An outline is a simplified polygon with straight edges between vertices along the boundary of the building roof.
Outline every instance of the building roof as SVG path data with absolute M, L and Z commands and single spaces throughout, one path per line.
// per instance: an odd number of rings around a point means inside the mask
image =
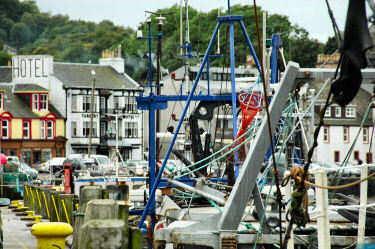
M 10 83 L 12 80 L 12 71 L 11 67 L 7 66 L 0 66 L 0 83 Z
M 94 64 L 61 63 L 56 63 L 56 61 L 53 65 L 54 75 L 57 78 L 68 88 L 73 88 L 82 87 L 84 88 L 92 86 L 93 80 L 92 71 L 95 71 L 95 84 L 96 88 L 109 89 L 136 89 L 139 85 L 135 81 L 125 74 L 121 74 L 116 71 L 110 66 L 106 66 Z
M 16 84 L 14 87 L 14 92 L 16 93 L 33 92 L 49 92 L 49 90 L 36 84 Z
M 0 83 L 0 90 L 4 90 L 4 111 L 7 112 L 11 113 L 15 118 L 40 118 L 40 116 L 36 115 L 31 109 L 29 103 L 25 103 L 23 99 L 21 97 L 14 93 L 12 91 L 13 86 L 8 84 L 9 85 L 1 85 Z M 49 111 L 55 114 L 59 118 L 63 118 L 63 116 L 57 110 L 53 105 L 49 104 Z
M 346 118 L 324 117 L 324 125 L 337 126 L 360 126 L 365 114 L 371 95 L 369 92 L 369 89 L 365 89 L 362 85 L 356 96 L 347 107 L 354 107 L 356 111 L 355 118 Z M 325 104 L 325 100 L 328 94 L 329 89 L 328 86 L 319 97 L 314 106 L 322 106 Z M 315 88 L 316 92 L 323 86 L 323 81 L 317 80 L 308 86 Z M 364 126 L 373 126 L 372 119 L 372 113 L 371 111 L 364 123 Z M 315 125 L 319 125 L 319 108 L 315 108 Z M 340 107 L 337 105 L 331 105 L 334 106 Z

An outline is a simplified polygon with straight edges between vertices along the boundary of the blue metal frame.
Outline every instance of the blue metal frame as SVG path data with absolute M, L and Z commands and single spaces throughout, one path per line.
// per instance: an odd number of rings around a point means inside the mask
M 216 98 L 219 100 L 223 101 L 223 96 L 216 96 L 206 95 L 194 96 L 195 89 L 210 55 L 209 55 L 217 35 L 219 29 L 222 23 L 230 23 L 230 39 L 231 63 L 232 96 L 230 95 L 232 102 L 233 108 L 234 134 L 236 135 L 237 126 L 236 119 L 237 121 L 236 112 L 235 76 L 234 53 L 234 41 L 233 22 L 239 22 L 246 39 L 246 41 L 254 58 L 254 59 L 260 75 L 261 73 L 261 67 L 254 50 L 252 46 L 243 22 L 243 16 L 230 16 L 230 0 L 228 0 L 228 16 L 220 17 L 217 18 L 218 22 L 203 59 L 202 65 L 199 70 L 191 90 L 188 96 L 181 95 L 175 96 L 155 96 L 151 94 L 149 97 L 143 97 L 141 96 L 136 99 L 138 103 L 139 109 L 146 110 L 150 110 L 150 113 L 155 111 L 157 108 L 163 109 L 167 108 L 167 101 L 173 101 L 186 100 L 186 104 L 174 134 L 166 155 L 156 179 L 152 184 L 150 178 L 150 187 L 152 186 L 147 204 L 138 225 L 141 228 L 147 215 L 149 214 L 153 214 L 155 210 L 155 192 L 159 185 L 164 168 L 171 152 L 191 101 L 194 100 L 198 100 L 202 101 Z M 151 167 L 155 167 L 155 162 L 150 160 L 155 160 L 155 150 L 154 146 L 150 146 L 149 153 L 149 159 L 150 171 Z M 151 138 L 155 138 L 154 129 L 154 119 L 150 120 L 150 145 L 151 143 Z M 188 44 L 188 54 L 183 56 L 191 56 L 190 50 L 192 45 Z M 236 172 L 238 175 L 238 168 Z
M 273 34 L 271 40 L 272 40 L 271 45 L 272 43 L 271 62 L 271 78 L 270 83 L 273 84 L 277 83 L 278 81 L 278 69 L 277 65 L 278 55 L 278 51 L 282 44 L 280 36 L 277 34 Z

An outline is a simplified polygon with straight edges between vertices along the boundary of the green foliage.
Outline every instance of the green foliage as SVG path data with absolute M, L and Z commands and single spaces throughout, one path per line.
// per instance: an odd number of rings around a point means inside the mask
M 21 22 L 20 22 L 13 25 L 10 31 L 10 40 L 12 44 L 19 48 L 27 44 L 30 40 L 32 36 L 31 32 L 29 28 L 25 23 Z
M 104 49 L 114 49 L 121 43 L 126 65 L 126 71 L 137 80 L 147 81 L 148 69 L 148 60 L 143 59 L 143 54 L 148 51 L 148 41 L 136 39 L 134 30 L 128 27 L 116 26 L 109 20 L 105 20 L 99 23 L 89 22 L 78 20 L 72 20 L 66 15 L 52 15 L 48 13 L 41 13 L 34 2 L 20 2 L 16 0 L 1 0 L 0 11 L 0 40 L 17 47 L 20 53 L 27 54 L 48 54 L 53 55 L 55 61 L 87 63 L 90 59 L 93 63 L 97 63 Z M 317 41 L 310 38 L 307 31 L 291 23 L 287 16 L 273 14 L 267 16 L 267 38 L 271 38 L 272 34 L 278 33 L 283 43 L 286 60 L 293 60 L 299 62 L 301 67 L 314 66 L 317 53 L 323 50 L 322 45 Z M 162 27 L 162 66 L 172 72 L 184 64 L 184 60 L 180 58 L 180 43 L 179 6 L 175 4 L 169 8 L 161 9 L 156 12 L 173 12 L 173 14 L 167 15 Z M 205 53 L 217 23 L 217 15 L 223 16 L 227 15 L 226 10 L 220 9 L 215 9 L 205 13 L 189 7 L 190 33 L 190 42 L 192 46 L 192 53 L 197 56 Z M 255 51 L 258 55 L 258 47 L 256 25 L 253 6 L 243 5 L 233 5 L 232 10 L 232 15 L 243 15 L 243 20 Z M 250 52 L 239 24 L 234 24 L 235 52 L 236 66 L 244 65 Z M 220 30 L 220 51 L 224 58 L 210 58 L 210 66 L 216 66 L 229 65 L 229 25 L 223 24 Z M 156 16 L 152 16 L 152 36 L 157 37 L 157 25 Z M 146 38 L 148 35 L 148 24 L 144 22 L 138 25 Z M 258 8 L 260 30 L 262 30 L 262 9 Z M 217 38 L 210 54 L 215 54 L 218 48 Z M 157 42 L 153 39 L 152 50 L 154 55 L 157 49 Z M 199 64 L 199 57 L 189 61 L 191 65 Z M 185 20 L 182 31 L 185 37 Z M 153 59 L 154 70 L 157 62 Z M 328 42 L 324 49 L 327 50 L 329 46 Z M 171 59 L 169 55 L 173 55 L 176 59 Z
M 0 51 L 0 66 L 6 66 L 8 65 L 8 61 L 11 61 L 11 55 L 4 51 Z
M 333 36 L 334 37 L 329 37 L 323 49 L 323 53 L 326 54 L 331 54 L 335 52 L 338 48 L 338 46 L 336 38 Z

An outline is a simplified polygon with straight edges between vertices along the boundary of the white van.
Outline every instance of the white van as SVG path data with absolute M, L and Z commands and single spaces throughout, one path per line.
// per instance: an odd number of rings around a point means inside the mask
M 92 161 L 91 163 L 95 166 L 93 167 L 97 166 L 100 168 L 105 168 L 103 169 L 109 168 L 114 166 L 114 165 L 111 161 L 109 157 L 105 155 L 91 155 L 89 159 L 87 155 L 85 155 L 85 160 L 87 164 L 90 164 L 90 161 Z

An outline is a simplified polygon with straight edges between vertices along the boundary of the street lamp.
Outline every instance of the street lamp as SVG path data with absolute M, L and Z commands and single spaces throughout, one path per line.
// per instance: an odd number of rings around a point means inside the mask
M 93 123 L 93 111 L 95 100 L 94 96 L 95 88 L 95 83 L 96 77 L 95 79 L 96 74 L 94 70 L 91 71 L 91 72 L 93 79 L 92 87 L 91 98 L 91 103 L 90 110 L 91 108 L 90 122 L 89 139 L 88 156 L 89 159 L 91 156 L 92 137 Z

